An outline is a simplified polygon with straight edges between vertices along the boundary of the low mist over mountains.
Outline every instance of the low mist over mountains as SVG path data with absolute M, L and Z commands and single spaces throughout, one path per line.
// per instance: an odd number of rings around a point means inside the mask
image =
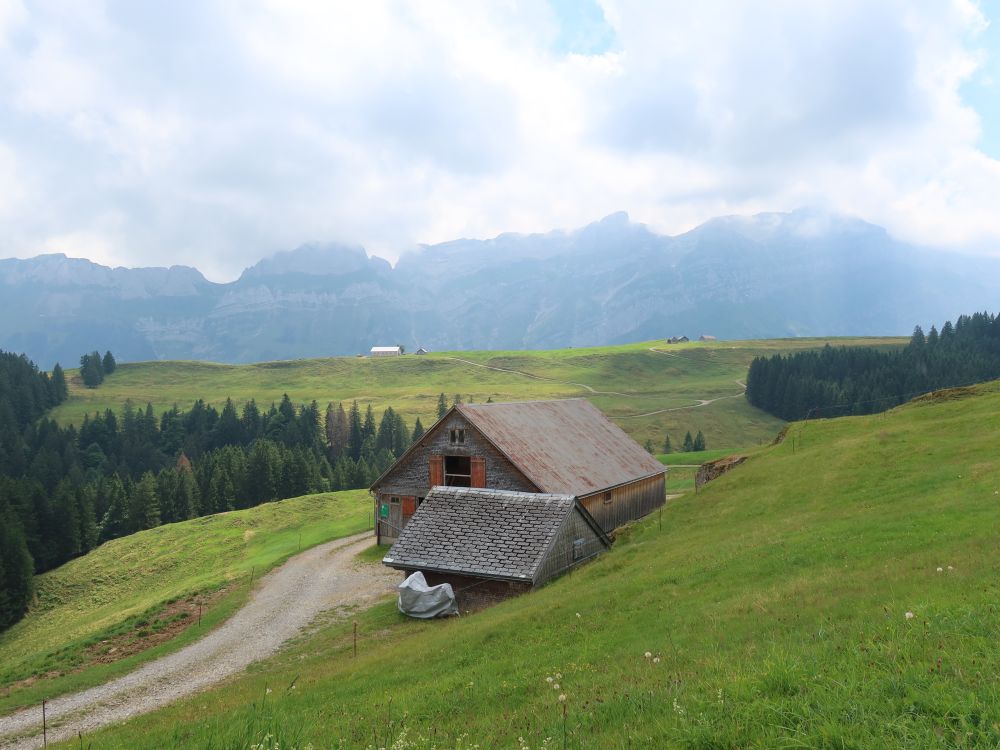
M 62 255 L 0 260 L 0 348 L 26 353 L 41 366 L 74 365 L 83 351 L 111 349 L 119 360 L 184 359 L 244 362 L 367 352 L 371 345 L 401 343 L 411 349 L 526 349 L 606 344 L 679 335 L 743 338 L 827 335 L 908 334 L 916 323 L 931 324 L 976 309 L 995 308 L 1000 290 L 1000 260 L 932 251 L 896 241 L 881 228 L 859 220 L 804 210 L 790 213 L 714 219 L 681 236 L 661 236 L 617 213 L 576 231 L 530 235 L 504 234 L 490 240 L 456 240 L 406 253 L 395 267 L 355 246 L 310 244 L 260 261 L 231 283 L 216 284 L 191 267 L 113 269 Z

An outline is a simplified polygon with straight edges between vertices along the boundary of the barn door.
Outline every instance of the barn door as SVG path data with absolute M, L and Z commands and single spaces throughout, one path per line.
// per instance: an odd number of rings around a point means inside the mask
M 432 455 L 429 459 L 429 483 L 431 487 L 444 485 L 444 457 L 440 455 Z
M 486 488 L 486 475 L 485 458 L 481 457 L 471 457 L 471 479 L 470 486 L 474 488 Z
M 401 498 L 402 502 L 402 513 L 404 521 L 408 519 L 416 512 L 416 498 L 413 496 L 405 496 Z

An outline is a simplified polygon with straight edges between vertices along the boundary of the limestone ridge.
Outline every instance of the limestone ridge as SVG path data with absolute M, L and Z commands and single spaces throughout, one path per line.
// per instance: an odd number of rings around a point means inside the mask
M 72 366 L 83 351 L 112 349 L 120 360 L 189 359 L 240 362 L 358 353 L 381 341 L 439 349 L 522 349 L 607 344 L 685 334 L 737 338 L 821 335 L 908 334 L 917 322 L 927 326 L 970 310 L 993 308 L 1000 291 L 1000 259 L 966 257 L 898 242 L 881 228 L 859 220 L 811 210 L 717 218 L 679 236 L 661 236 L 621 212 L 579 229 L 527 235 L 506 233 L 488 240 L 461 239 L 406 252 L 395 268 L 356 245 L 310 244 L 261 260 L 229 284 L 210 283 L 194 268 L 111 268 L 61 255 L 45 255 L 27 260 L 0 260 L 0 348 L 24 353 L 46 368 L 56 361 Z

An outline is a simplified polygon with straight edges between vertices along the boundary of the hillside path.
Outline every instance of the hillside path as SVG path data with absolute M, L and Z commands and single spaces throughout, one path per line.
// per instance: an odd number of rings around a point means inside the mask
M 456 357 L 441 357 L 441 358 L 459 362 L 471 366 L 525 377 L 531 379 L 579 387 L 594 395 L 612 395 L 633 398 L 660 398 L 660 394 L 647 394 L 622 392 L 596 389 L 589 385 L 577 382 L 560 380 L 519 370 L 487 365 Z M 734 381 L 743 388 L 739 393 L 710 399 L 699 399 L 693 404 L 661 409 L 642 413 L 621 415 L 617 418 L 626 419 L 647 417 L 669 412 L 687 410 L 707 406 L 718 401 L 734 398 L 738 398 L 744 395 L 747 386 L 740 381 Z M 668 356 L 689 359 L 680 355 L 651 347 L 649 351 L 660 353 Z
M 374 542 L 371 531 L 325 543 L 295 556 L 262 577 L 247 603 L 230 619 L 198 641 L 178 651 L 151 662 L 126 675 L 99 686 L 50 700 L 47 705 L 48 741 L 72 738 L 153 710 L 212 685 L 275 653 L 285 642 L 299 634 L 323 611 L 373 603 L 395 589 L 400 575 L 379 565 L 358 562 L 354 556 Z M 0 749 L 19 750 L 42 747 L 41 710 L 33 707 L 0 718 Z

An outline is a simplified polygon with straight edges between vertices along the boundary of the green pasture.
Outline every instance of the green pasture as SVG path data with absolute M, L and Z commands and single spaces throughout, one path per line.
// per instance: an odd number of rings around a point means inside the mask
M 150 403 L 160 412 L 176 404 L 186 410 L 198 397 L 221 408 L 227 397 L 241 404 L 253 397 L 265 408 L 286 393 L 297 403 L 359 402 L 363 409 L 370 403 L 378 413 L 388 405 L 401 412 L 411 427 L 418 416 L 426 426 L 434 422 L 439 393 L 478 402 L 587 397 L 642 444 L 648 439 L 659 449 L 666 433 L 677 447 L 687 431 L 703 430 L 709 447 L 758 445 L 772 440 L 783 422 L 748 405 L 741 395 L 747 369 L 754 356 L 831 344 L 898 345 L 904 339 L 795 339 L 764 341 L 673 344 L 655 341 L 608 347 L 543 351 L 433 353 L 392 358 L 347 357 L 234 365 L 194 362 L 152 362 L 124 364 L 97 389 L 84 388 L 76 371 L 69 371 L 70 398 L 52 413 L 60 422 L 80 424 L 85 413 L 111 408 L 119 411 L 127 399 L 140 406 Z
M 0 711 L 99 683 L 196 638 L 232 613 L 248 595 L 251 572 L 259 576 L 301 549 L 370 528 L 370 502 L 364 489 L 295 498 L 158 527 L 105 543 L 88 554 L 36 578 L 37 600 L 26 617 L 0 635 Z M 206 615 L 200 628 L 190 628 L 180 637 L 136 655 L 110 664 L 86 664 L 86 648 L 133 627 L 146 627 L 165 603 L 182 597 L 210 592 L 228 585 L 227 592 Z M 57 675 L 26 685 L 13 684 L 38 675 Z
M 236 681 L 83 739 L 101 748 L 553 748 L 994 748 L 1000 745 L 1000 606 L 1000 452 L 1000 384 L 990 383 L 961 398 L 925 398 L 882 415 L 793 424 L 783 443 L 763 447 L 745 464 L 623 532 L 610 552 L 539 590 L 475 614 L 432 623 L 407 620 L 388 601 L 356 616 L 361 637 L 357 659 L 352 656 L 351 620 L 330 624 Z

